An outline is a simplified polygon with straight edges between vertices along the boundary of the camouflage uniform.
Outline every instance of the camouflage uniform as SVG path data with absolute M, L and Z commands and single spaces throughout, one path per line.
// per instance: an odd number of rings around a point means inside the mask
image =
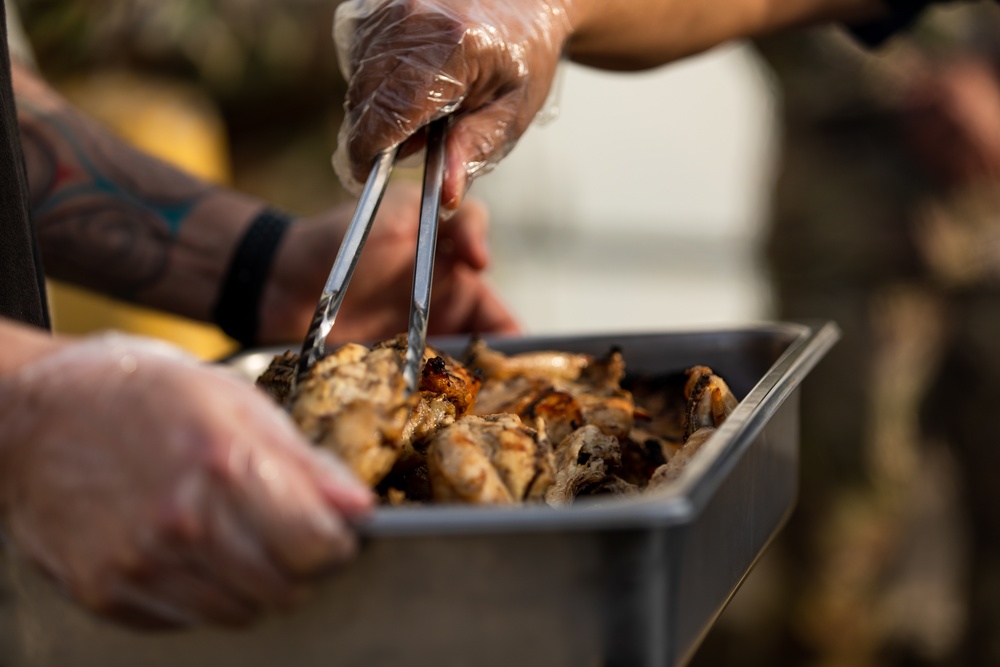
M 877 664 L 1000 664 L 1000 447 L 991 412 L 1000 402 L 1000 182 L 946 183 L 915 158 L 907 132 L 906 82 L 928 62 L 960 53 L 974 53 L 1000 63 L 991 50 L 1000 44 L 1000 13 L 982 4 L 934 15 L 876 54 L 866 51 L 842 31 L 823 29 L 761 40 L 757 48 L 774 73 L 782 96 L 783 137 L 767 249 L 780 319 L 834 319 L 844 328 L 844 339 L 811 379 L 803 398 L 803 465 L 800 507 L 763 565 L 766 594 L 747 597 L 756 606 L 752 624 L 723 623 L 701 652 L 706 665 L 728 656 L 742 664 L 872 665 Z

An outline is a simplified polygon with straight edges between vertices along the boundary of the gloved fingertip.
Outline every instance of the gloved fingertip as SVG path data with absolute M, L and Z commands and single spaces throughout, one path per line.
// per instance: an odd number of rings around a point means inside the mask
M 370 514 L 375 504 L 374 493 L 349 470 L 344 463 L 325 450 L 316 450 L 316 459 L 320 462 L 321 472 L 318 476 L 318 483 L 325 499 L 343 513 L 349 519 L 361 518 Z

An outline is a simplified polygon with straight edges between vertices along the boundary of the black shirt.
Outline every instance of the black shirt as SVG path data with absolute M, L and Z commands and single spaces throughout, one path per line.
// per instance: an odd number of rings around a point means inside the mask
M 46 304 L 44 278 L 36 240 L 31 222 L 26 173 L 20 139 L 11 80 L 5 11 L 0 11 L 0 316 L 43 327 L 49 328 L 49 318 Z M 0 9 L 4 8 L 4 1 L 0 0 Z

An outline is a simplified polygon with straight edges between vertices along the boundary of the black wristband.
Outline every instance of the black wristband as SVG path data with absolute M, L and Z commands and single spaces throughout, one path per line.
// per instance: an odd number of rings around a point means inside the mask
M 260 301 L 264 285 L 268 277 L 273 259 L 282 238 L 293 219 L 289 215 L 270 209 L 264 209 L 252 222 L 237 246 L 212 313 L 213 321 L 228 335 L 245 347 L 256 345 L 259 326 Z

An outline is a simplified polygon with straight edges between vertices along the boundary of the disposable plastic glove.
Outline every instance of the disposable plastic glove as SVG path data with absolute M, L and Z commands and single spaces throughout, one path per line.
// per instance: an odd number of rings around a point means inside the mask
M 345 185 L 356 191 L 367 177 L 375 156 L 381 151 L 414 139 L 403 146 L 402 156 L 420 149 L 422 139 L 417 132 L 432 120 L 454 112 L 448 143 L 448 157 L 442 202 L 448 209 L 456 208 L 472 179 L 492 168 L 518 141 L 546 100 L 564 44 L 571 31 L 569 0 L 353 0 L 338 6 L 334 32 L 343 72 L 349 84 L 334 166 Z
M 0 520 L 14 551 L 35 563 L 86 608 L 128 623 L 149 626 L 180 626 L 196 623 L 241 624 L 264 610 L 289 604 L 300 593 L 303 578 L 350 558 L 356 546 L 349 522 L 361 519 L 372 507 L 372 496 L 338 461 L 308 446 L 287 417 L 256 389 L 218 370 L 203 366 L 166 345 L 111 334 L 70 344 L 0 379 Z

